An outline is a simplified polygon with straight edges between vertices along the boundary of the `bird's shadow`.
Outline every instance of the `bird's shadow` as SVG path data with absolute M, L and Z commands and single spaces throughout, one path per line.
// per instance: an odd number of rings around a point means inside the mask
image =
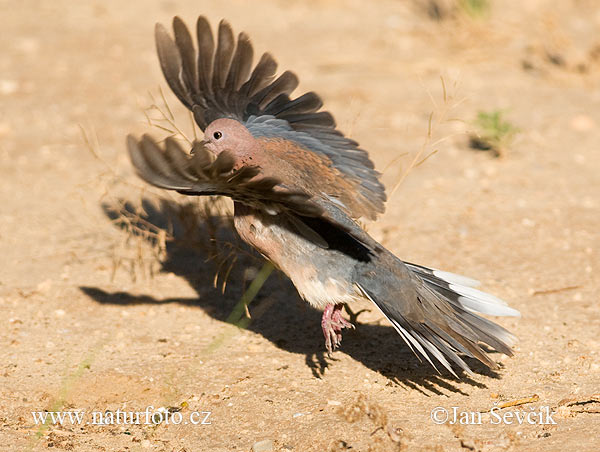
M 186 217 L 194 213 L 194 209 L 185 210 L 177 202 L 164 200 L 157 204 L 144 198 L 141 210 L 126 202 L 120 204 L 120 209 L 104 204 L 104 213 L 117 225 L 131 231 L 133 217 L 137 217 L 144 228 L 151 224 L 161 228 L 169 228 L 174 239 L 167 242 L 166 258 L 161 261 L 161 271 L 173 273 L 186 279 L 196 292 L 198 297 L 158 299 L 150 295 L 135 295 L 125 292 L 108 292 L 98 287 L 79 287 L 87 296 L 101 304 L 125 305 L 178 303 L 199 308 L 215 318 L 225 322 L 239 300 L 250 278 L 262 264 L 258 255 L 238 239 L 230 221 L 222 217 L 204 217 L 204 221 L 195 223 Z M 467 395 L 458 385 L 458 380 L 442 368 L 438 373 L 425 361 L 421 362 L 403 342 L 392 326 L 357 322 L 355 330 L 344 330 L 344 340 L 340 349 L 330 357 L 326 353 L 320 324 L 321 313 L 300 299 L 293 285 L 285 275 L 278 273 L 266 281 L 250 307 L 251 318 L 247 329 L 261 335 L 283 350 L 304 355 L 306 364 L 317 378 L 321 378 L 328 367 L 336 366 L 336 354 L 345 353 L 388 379 L 390 383 L 417 390 L 425 394 L 448 395 L 445 391 Z M 235 244 L 226 249 L 236 248 L 237 262 L 228 274 L 225 294 L 214 287 L 214 277 L 219 261 L 211 257 L 210 247 L 214 245 L 214 236 L 221 243 Z M 476 360 L 465 358 L 474 373 L 496 378 L 500 376 Z M 487 388 L 484 384 L 476 381 L 463 372 L 456 370 L 461 382 L 479 388 Z M 131 214 L 126 222 L 118 221 L 123 212 Z

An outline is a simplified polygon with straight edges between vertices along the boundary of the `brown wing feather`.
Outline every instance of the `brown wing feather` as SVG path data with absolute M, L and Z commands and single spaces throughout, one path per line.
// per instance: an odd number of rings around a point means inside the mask
M 289 97 L 298 85 L 298 77 L 288 70 L 275 79 L 277 65 L 272 56 L 267 53 L 263 54 L 256 66 L 252 69 L 253 49 L 248 36 L 241 32 L 236 42 L 231 26 L 225 21 L 220 22 L 215 41 L 208 22 L 203 16 L 198 19 L 196 29 L 198 50 L 182 20 L 177 17 L 173 19 L 174 39 L 162 25 L 157 25 L 155 35 L 159 60 L 167 82 L 175 94 L 194 114 L 194 118 L 203 131 L 211 121 L 221 118 L 232 118 L 244 123 L 255 136 L 283 138 L 281 123 L 283 127 L 285 138 L 300 143 L 311 152 L 327 157 L 342 178 L 354 181 L 358 193 L 370 207 L 370 214 L 364 217 L 373 219 L 384 210 L 385 190 L 366 151 L 360 148 L 356 141 L 346 138 L 336 128 L 335 120 L 329 112 L 321 110 L 323 101 L 316 93 L 310 92 L 293 99 Z M 259 118 L 272 118 L 281 122 L 278 126 L 267 125 Z M 305 140 L 306 135 L 312 139 Z
M 176 139 L 168 138 L 163 147 L 146 134 L 139 140 L 130 135 L 127 139 L 127 146 L 131 160 L 139 176 L 148 183 L 161 188 L 175 190 L 186 195 L 223 195 L 273 214 L 285 211 L 293 211 L 300 215 L 313 217 L 321 214 L 323 210 L 319 205 L 311 201 L 312 196 L 300 190 L 290 189 L 282 186 L 280 178 L 264 175 L 258 167 L 246 165 L 240 166 L 233 155 L 228 152 L 221 152 L 216 159 L 199 143 L 195 143 L 193 155 L 187 154 Z
M 316 199 L 320 199 L 324 203 L 330 203 L 334 205 L 351 218 L 372 218 L 373 205 L 360 196 L 360 185 L 354 180 L 346 177 L 326 158 L 312 152 L 290 141 L 278 139 L 259 139 L 262 151 L 262 158 L 258 160 L 261 166 L 263 174 L 277 175 L 285 186 L 308 193 Z
M 139 176 L 147 182 L 160 188 L 174 190 L 186 195 L 221 195 L 230 197 L 234 200 L 272 215 L 283 213 L 287 218 L 294 217 L 297 232 L 321 246 L 326 246 L 323 240 L 318 240 L 315 231 L 311 234 L 308 226 L 303 228 L 299 225 L 307 218 L 318 218 L 332 225 L 341 233 L 347 233 L 372 251 L 378 249 L 379 245 L 367 234 L 334 202 L 306 184 L 301 176 L 302 171 L 314 171 L 310 176 L 321 177 L 326 187 L 333 187 L 336 176 L 327 174 L 331 169 L 318 163 L 306 167 L 293 165 L 293 153 L 289 154 L 282 152 L 270 154 L 271 163 L 267 163 L 262 158 L 260 166 L 246 165 L 233 154 L 226 151 L 220 153 L 216 159 L 200 142 L 194 143 L 191 156 L 184 151 L 178 141 L 173 138 L 167 138 L 162 146 L 149 136 L 145 134 L 140 141 L 131 135 L 126 139 L 131 160 Z M 277 173 L 274 169 L 275 165 L 281 169 Z M 314 158 L 320 158 L 305 150 Z M 351 198 L 342 198 L 346 203 Z M 270 149 L 263 148 L 268 153 Z

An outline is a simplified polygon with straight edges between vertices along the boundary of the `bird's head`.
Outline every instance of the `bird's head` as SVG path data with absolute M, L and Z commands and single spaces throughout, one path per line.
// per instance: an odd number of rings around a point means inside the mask
M 216 120 L 209 124 L 205 131 L 203 143 L 206 148 L 215 155 L 217 155 L 224 151 L 228 151 L 241 156 L 252 151 L 255 144 L 255 139 L 246 127 L 237 120 L 225 118 L 221 118 Z

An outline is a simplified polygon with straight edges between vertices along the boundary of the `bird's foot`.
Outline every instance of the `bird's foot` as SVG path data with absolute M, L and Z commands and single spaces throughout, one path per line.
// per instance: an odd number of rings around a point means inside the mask
M 323 313 L 321 324 L 325 340 L 325 345 L 329 355 L 333 352 L 332 351 L 340 345 L 342 338 L 342 329 L 347 328 L 354 328 L 354 325 L 343 318 L 340 310 L 343 308 L 343 304 L 328 304 Z

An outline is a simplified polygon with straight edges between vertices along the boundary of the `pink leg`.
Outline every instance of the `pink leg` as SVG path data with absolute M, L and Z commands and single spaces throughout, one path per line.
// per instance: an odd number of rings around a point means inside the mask
M 328 353 L 331 354 L 334 348 L 336 348 L 340 345 L 342 337 L 342 329 L 347 328 L 354 328 L 354 325 L 353 325 L 342 317 L 341 310 L 343 308 L 343 304 L 328 304 L 323 313 L 321 324 L 325 339 L 325 343 Z

